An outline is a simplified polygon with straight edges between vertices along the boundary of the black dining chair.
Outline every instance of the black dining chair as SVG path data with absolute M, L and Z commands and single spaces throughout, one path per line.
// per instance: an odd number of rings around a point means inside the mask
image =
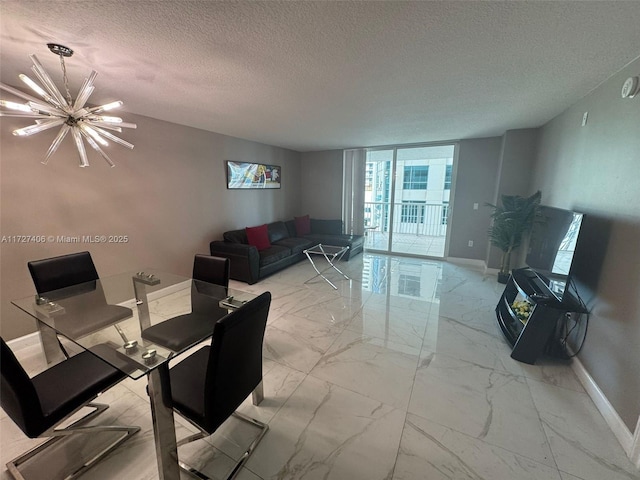
M 7 469 L 16 480 L 25 479 L 20 468 L 50 473 L 49 478 L 75 478 L 93 466 L 119 445 L 141 429 L 136 426 L 124 426 L 84 425 L 90 420 L 107 409 L 108 405 L 91 403 L 98 395 L 122 380 L 125 375 L 86 350 L 53 366 L 31 379 L 4 340 L 0 336 L 1 406 L 14 423 L 30 438 L 53 437 L 40 445 L 7 463 Z M 100 445 L 100 452 L 63 451 L 60 442 L 72 435 L 89 433 L 91 438 L 97 432 L 121 432 L 116 440 L 106 445 Z M 52 462 L 37 463 L 38 456 L 56 445 L 52 454 L 64 463 L 65 471 L 61 476 L 54 475 Z M 85 406 L 95 409 L 64 428 L 55 428 Z
M 59 318 L 59 322 L 67 331 L 70 336 L 77 337 L 86 335 L 107 325 L 114 324 L 133 315 L 132 309 L 122 306 L 108 304 L 95 267 L 89 251 L 75 253 L 28 262 L 28 268 L 38 295 L 49 301 L 55 301 L 61 304 L 65 309 L 65 314 Z M 58 339 L 59 346 L 67 358 L 67 353 Z M 91 315 L 90 321 L 86 316 Z
M 194 256 L 193 279 L 191 291 L 191 312 L 177 316 L 145 329 L 142 333 L 142 338 L 179 352 L 212 332 L 216 322 L 228 312 L 224 309 L 219 307 L 219 300 L 227 295 L 228 289 L 230 265 L 228 259 L 219 257 L 198 254 Z
M 203 347 L 170 369 L 170 381 L 174 410 L 201 430 L 200 432 L 180 440 L 178 446 L 212 435 L 231 415 L 260 429 L 256 438 L 248 447 L 227 478 L 232 479 L 240 470 L 267 431 L 269 426 L 235 411 L 251 393 L 253 397 L 253 402 L 256 406 L 263 400 L 262 366 L 262 348 L 268 313 L 271 301 L 271 293 L 265 292 L 253 300 L 245 304 L 215 324 L 211 345 Z M 202 478 L 209 478 L 204 474 L 196 470 L 184 462 L 180 461 L 181 468 Z
M 207 255 L 196 254 L 194 258 L 193 273 L 192 275 L 193 279 L 222 286 L 228 288 L 230 272 L 230 262 L 228 258 L 219 257 Z

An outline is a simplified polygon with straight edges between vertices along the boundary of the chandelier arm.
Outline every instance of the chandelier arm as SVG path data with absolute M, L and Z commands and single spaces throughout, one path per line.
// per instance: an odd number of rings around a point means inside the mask
M 71 127 L 71 132 L 75 142 L 80 158 L 80 167 L 86 167 L 90 165 L 87 158 L 86 151 L 80 132 L 80 129 Z
M 57 96 L 55 92 L 54 93 L 41 75 L 36 69 L 32 67 L 32 71 L 46 90 L 49 95 L 55 102 L 56 108 L 65 108 L 67 104 L 64 99 Z
M 134 149 L 134 145 L 122 139 L 99 127 L 92 123 L 92 128 L 96 130 L 102 136 L 130 149 Z
M 43 119 L 50 119 L 52 115 L 48 115 L 33 113 L 18 113 L 0 112 L 0 117 L 16 117 L 20 118 Z
M 66 136 L 71 128 L 67 124 L 63 124 L 58 134 L 50 146 L 44 160 L 40 163 L 47 165 L 49 159 L 57 150 L 59 146 L 62 141 Z
M 84 107 L 87 100 L 94 90 L 93 84 L 97 75 L 97 71 L 92 71 L 90 75 L 84 82 L 79 92 L 75 102 L 73 105 L 74 112 Z
M 33 63 L 32 70 L 39 78 L 42 84 L 46 87 L 50 94 L 54 97 L 63 105 L 70 105 L 65 99 L 43 66 L 38 59 L 34 53 L 30 57 Z
M 118 132 L 121 133 L 123 129 L 116 125 L 109 124 L 102 122 L 98 122 L 93 120 L 89 120 L 90 124 L 95 128 L 101 127 L 100 128 Z
M 84 121 L 79 121 L 77 125 L 78 125 L 82 132 L 80 133 L 87 134 L 94 140 L 98 143 L 102 144 L 104 146 L 109 146 L 108 142 L 103 138 L 100 135 L 97 131 Z
M 69 116 L 67 113 L 57 108 L 51 106 L 45 105 L 39 102 L 28 102 L 29 107 L 35 112 L 45 112 L 51 116 L 63 118 L 68 118 Z
M 115 167 L 114 163 L 108 156 L 100 147 L 88 133 L 81 129 L 81 133 L 85 138 L 91 147 L 98 152 L 109 165 L 111 168 Z
M 63 106 L 53 97 L 46 92 L 41 86 L 34 82 L 31 78 L 24 74 L 20 74 L 19 78 L 36 93 L 39 95 L 48 103 L 59 109 L 64 110 Z
M 102 120 L 95 118 L 90 117 L 86 119 L 94 125 L 99 125 L 106 128 L 113 127 L 112 129 L 121 128 L 128 128 L 135 129 L 137 128 L 137 124 L 130 123 L 126 122 L 114 122 Z M 122 130 L 117 130 L 120 131 Z
M 65 119 L 55 119 L 45 122 L 39 123 L 18 129 L 14 130 L 13 134 L 17 136 L 29 136 L 47 130 L 56 126 L 61 125 L 65 123 Z
M 123 101 L 115 101 L 110 103 L 102 105 L 95 107 L 89 108 L 88 107 L 87 112 L 93 115 L 94 114 L 98 114 L 104 111 L 108 111 L 113 109 L 118 108 L 123 105 Z
M 0 83 L 0 89 L 4 90 L 27 101 L 32 101 L 37 103 L 41 102 L 41 99 L 34 97 L 23 92 L 15 88 L 10 86 L 3 83 Z
M 4 108 L 10 111 L 25 113 L 30 114 L 34 113 L 29 105 L 0 99 L 0 108 Z

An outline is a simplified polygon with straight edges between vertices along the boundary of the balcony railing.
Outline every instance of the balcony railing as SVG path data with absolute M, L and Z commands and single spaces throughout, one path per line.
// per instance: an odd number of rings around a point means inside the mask
M 399 203 L 390 204 L 381 202 L 365 202 L 364 222 L 366 230 L 384 233 L 410 234 L 420 236 L 444 237 L 446 233 L 446 226 L 448 218 L 448 203 Z M 391 224 L 391 206 L 393 210 L 393 224 Z

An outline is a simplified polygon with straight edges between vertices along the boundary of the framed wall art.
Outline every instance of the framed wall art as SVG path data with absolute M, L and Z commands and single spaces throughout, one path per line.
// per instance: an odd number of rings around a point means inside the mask
M 227 189 L 277 189 L 281 188 L 281 167 L 279 166 L 244 162 L 226 161 L 227 185 Z

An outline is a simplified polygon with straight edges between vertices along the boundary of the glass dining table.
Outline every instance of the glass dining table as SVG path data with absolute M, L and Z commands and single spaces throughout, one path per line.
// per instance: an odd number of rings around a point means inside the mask
M 135 272 L 129 272 L 13 301 L 14 305 L 36 319 L 45 358 L 49 364 L 64 359 L 63 348 L 58 336 L 66 337 L 72 346 L 89 351 L 134 379 L 147 378 L 160 480 L 176 480 L 180 478 L 169 378 L 169 361 L 210 337 L 216 322 L 244 303 L 253 299 L 256 295 L 152 269 Z

